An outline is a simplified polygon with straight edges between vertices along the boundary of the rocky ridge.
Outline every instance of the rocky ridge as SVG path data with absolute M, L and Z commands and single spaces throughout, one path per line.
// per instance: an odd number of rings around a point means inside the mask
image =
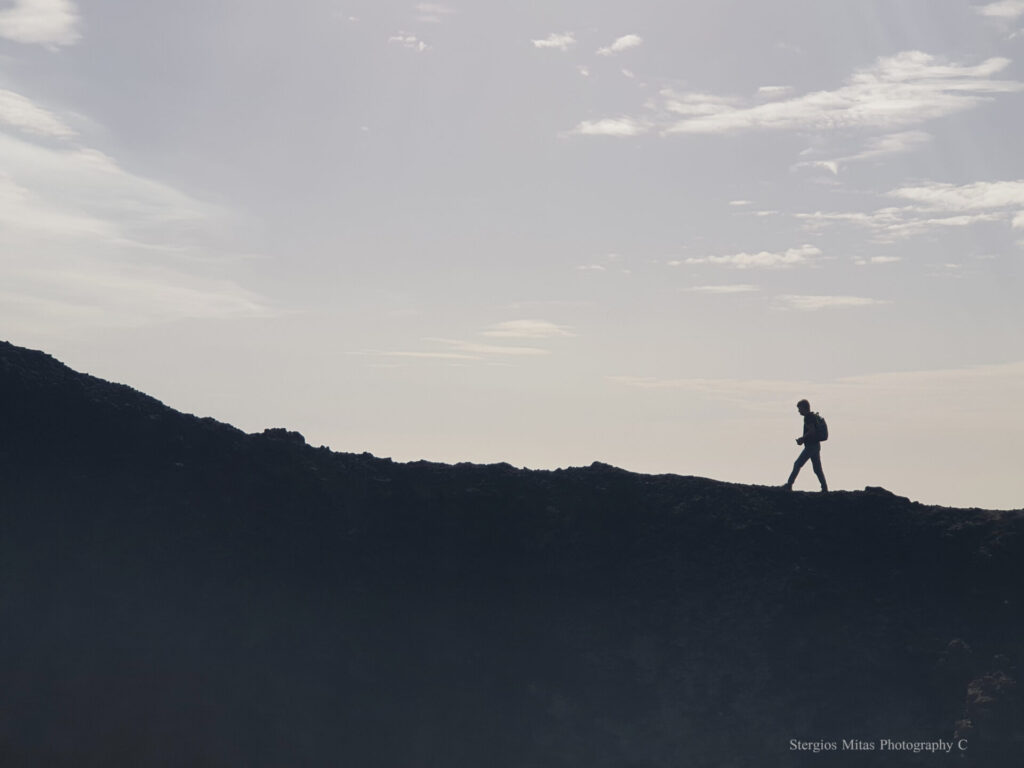
M 1019 683 L 1024 644 L 1024 513 L 922 506 L 877 488 L 823 496 L 674 475 L 639 475 L 604 465 L 534 472 L 505 465 L 408 463 L 308 446 L 298 433 L 274 428 L 252 436 L 215 421 L 182 414 L 135 390 L 74 372 L 45 354 L 0 342 L 0 762 L 5 765 L 646 766 L 932 765 L 1018 766 L 1024 756 L 1024 710 Z M 967 738 L 968 751 L 948 756 L 839 750 L 823 754 L 791 749 L 791 742 L 929 741 Z

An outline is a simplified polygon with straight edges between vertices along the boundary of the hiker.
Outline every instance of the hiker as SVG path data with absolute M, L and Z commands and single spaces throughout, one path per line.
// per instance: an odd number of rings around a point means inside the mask
M 783 488 L 792 491 L 793 484 L 803 465 L 810 459 L 815 474 L 820 482 L 822 492 L 827 492 L 828 488 L 822 468 L 820 457 L 821 440 L 827 439 L 827 428 L 824 424 L 824 420 L 817 414 L 811 412 L 808 400 L 802 398 L 797 404 L 797 409 L 804 419 L 804 428 L 802 436 L 796 439 L 797 445 L 802 445 L 803 449 L 794 464 L 792 472 Z

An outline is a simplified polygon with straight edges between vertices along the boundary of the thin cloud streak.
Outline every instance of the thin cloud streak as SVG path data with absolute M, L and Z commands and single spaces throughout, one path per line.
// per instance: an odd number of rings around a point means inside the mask
M 742 252 L 737 254 L 717 256 L 693 257 L 685 259 L 682 263 L 694 265 L 706 264 L 732 267 L 737 269 L 760 268 L 787 268 L 812 264 L 817 257 L 823 252 L 815 246 L 809 244 L 805 244 L 795 248 L 791 248 L 781 252 L 775 252 L 763 251 L 755 253 Z
M 687 289 L 692 292 L 714 294 L 730 294 L 747 293 L 760 291 L 759 286 L 748 284 L 733 284 L 729 285 L 711 285 L 695 286 Z
M 540 320 L 525 319 L 497 323 L 481 333 L 481 335 L 498 338 L 539 339 L 576 336 L 568 328 L 548 321 Z
M 873 230 L 878 241 L 885 242 L 916 236 L 932 231 L 950 227 L 966 227 L 980 223 L 1005 221 L 1013 217 L 1011 226 L 1019 227 L 1018 219 L 1024 214 L 1024 181 L 985 181 L 959 185 L 937 182 L 930 182 L 891 190 L 885 195 L 908 201 L 911 205 L 881 208 L 871 212 L 827 212 L 799 213 L 794 215 L 809 229 L 817 229 L 828 224 L 845 223 L 863 226 Z
M 890 303 L 889 302 L 870 298 L 853 296 L 811 295 L 782 295 L 775 298 L 772 308 L 782 310 L 815 311 L 838 308 L 857 308 Z
M 872 138 L 867 141 L 863 151 L 829 160 L 807 161 L 799 163 L 795 167 L 817 166 L 825 168 L 833 174 L 838 174 L 841 166 L 866 160 L 872 160 L 894 155 L 915 151 L 927 145 L 932 139 L 931 134 L 923 131 L 916 130 L 894 133 Z

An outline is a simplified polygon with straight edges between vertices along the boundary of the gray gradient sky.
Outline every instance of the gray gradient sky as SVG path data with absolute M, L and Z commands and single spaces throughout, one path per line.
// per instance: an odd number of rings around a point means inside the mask
M 315 445 L 411 460 L 502 461 L 535 468 L 609 462 L 632 470 L 702 475 L 735 482 L 782 483 L 798 450 L 796 400 L 807 396 L 833 430 L 822 459 L 833 488 L 880 485 L 923 502 L 965 506 L 1024 507 L 1024 310 L 1021 305 L 1024 271 L 1024 1 L 836 0 L 515 3 L 221 0 L 90 2 L 84 0 L 0 0 L 0 337 L 52 353 L 75 368 L 140 388 L 174 407 L 257 431 L 272 425 L 298 429 Z M 816 485 L 808 467 L 798 487 Z

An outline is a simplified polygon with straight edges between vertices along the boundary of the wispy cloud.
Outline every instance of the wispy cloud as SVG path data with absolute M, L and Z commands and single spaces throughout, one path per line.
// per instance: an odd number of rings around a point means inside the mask
M 268 301 L 219 275 L 218 250 L 203 247 L 207 237 L 225 226 L 228 212 L 192 197 L 171 186 L 127 170 L 114 158 L 83 144 L 59 114 L 41 108 L 23 95 L 4 90 L 0 95 L 0 123 L 18 128 L 17 132 L 0 131 L 0 247 L 0 281 L 5 327 L 25 328 L 32 333 L 56 327 L 100 327 L 138 325 L 181 318 L 248 317 L 275 314 Z
M 1000 0 L 999 2 L 995 2 L 979 6 L 975 6 L 975 11 L 985 16 L 998 18 L 1015 19 L 1024 14 L 1024 0 Z
M 762 251 L 755 253 L 744 252 L 736 254 L 716 256 L 692 257 L 685 259 L 683 263 L 696 265 L 703 264 L 726 266 L 738 269 L 757 268 L 787 268 L 797 266 L 811 265 L 822 252 L 819 248 L 809 244 L 805 244 L 798 247 L 779 252 Z
M 816 311 L 825 309 L 844 308 L 855 308 L 890 303 L 871 298 L 852 296 L 818 295 L 782 295 L 775 298 L 772 308 L 802 311 Z
M 595 121 L 584 121 L 577 125 L 570 133 L 578 135 L 595 136 L 628 137 L 641 135 L 650 131 L 652 126 L 648 123 L 631 117 L 621 117 L 617 118 L 606 118 Z
M 886 195 L 908 201 L 910 205 L 885 207 L 869 212 L 817 212 L 795 214 L 808 229 L 816 229 L 829 224 L 845 223 L 863 226 L 875 231 L 877 239 L 882 242 L 919 235 L 926 232 L 949 227 L 967 227 L 979 223 L 1012 220 L 1011 226 L 1019 226 L 1018 219 L 1024 215 L 1024 181 L 1000 181 L 996 182 L 978 182 L 962 185 L 934 182 L 898 188 L 890 191 Z
M 1011 63 L 1006 58 L 991 58 L 975 66 L 942 63 L 936 57 L 917 51 L 910 51 L 879 59 L 873 66 L 855 72 L 843 86 L 833 91 L 818 91 L 780 101 L 750 106 L 731 106 L 718 99 L 705 102 L 706 114 L 688 115 L 667 128 L 667 133 L 721 133 L 770 129 L 832 130 L 848 128 L 865 128 L 882 129 L 904 127 L 969 109 L 995 94 L 1016 92 L 1024 89 L 1021 82 L 993 79 Z M 679 98 L 668 95 L 667 102 Z
M 374 350 L 365 353 L 373 356 L 430 359 L 467 362 L 476 361 L 493 364 L 510 359 L 551 355 L 551 350 L 543 347 L 499 344 L 441 337 L 424 337 L 421 341 L 434 348 L 390 351 Z M 538 342 L 558 338 L 575 336 L 568 328 L 549 321 L 533 319 L 523 319 L 497 323 L 479 332 L 478 335 L 498 339 L 530 339 Z
M 858 259 L 853 262 L 859 266 L 861 266 L 872 264 L 878 265 L 879 264 L 887 264 L 896 263 L 902 260 L 902 258 L 897 256 L 874 256 L 867 259 Z
M 962 185 L 934 182 L 921 185 L 903 187 L 892 190 L 888 195 L 918 203 L 926 210 L 952 212 L 961 212 L 1013 207 L 1024 208 L 1024 181 L 1000 181 L 998 182 L 978 182 Z
M 568 328 L 545 320 L 524 319 L 498 323 L 481 332 L 483 336 L 502 338 L 537 339 L 576 336 Z
M 414 35 L 400 30 L 397 34 L 388 38 L 388 42 L 397 44 L 407 49 L 421 53 L 429 49 L 429 45 Z
M 426 337 L 422 341 L 442 348 L 433 350 L 387 351 L 373 351 L 369 354 L 390 357 L 400 357 L 449 360 L 484 360 L 505 357 L 540 356 L 550 354 L 549 350 L 537 347 L 493 345 L 455 339 Z
M 22 95 L 9 90 L 0 89 L 0 122 L 32 134 L 53 138 L 66 139 L 75 136 L 75 131 L 53 114 Z
M 974 65 L 945 62 L 934 56 L 918 51 L 906 51 L 895 55 L 880 58 L 871 66 L 857 70 L 840 87 L 769 101 L 695 92 L 660 91 L 659 98 L 648 103 L 651 121 L 663 134 L 722 134 L 768 130 L 837 131 L 841 130 L 894 131 L 967 110 L 999 95 L 1024 90 L 1024 83 L 996 78 L 1010 63 L 1009 59 L 994 57 Z M 895 145 L 891 141 L 865 151 L 890 152 Z M 639 118 L 632 118 L 637 123 L 645 122 Z
M 544 49 L 554 49 L 566 51 L 576 43 L 574 33 L 570 32 L 564 32 L 562 33 L 551 33 L 547 37 L 540 39 L 534 39 L 531 41 L 534 47 Z
M 51 48 L 72 45 L 78 41 L 81 36 L 78 30 L 79 16 L 75 3 L 70 0 L 15 0 L 13 7 L 0 11 L 0 37 L 24 44 L 40 44 Z
M 840 167 L 854 162 L 877 159 L 898 154 L 902 154 L 920 149 L 929 143 L 933 137 L 928 133 L 918 130 L 912 130 L 883 135 L 868 139 L 863 150 L 850 155 L 843 156 L 828 160 L 807 161 L 799 163 L 798 166 L 815 166 L 825 168 L 834 174 L 838 174 Z
M 84 327 L 132 327 L 184 319 L 220 319 L 266 317 L 278 314 L 262 297 L 230 281 L 198 277 L 154 265 L 114 264 L 96 259 L 82 259 L 75 265 L 66 264 L 62 269 L 22 269 L 4 282 L 13 290 L 0 290 L 0 305 L 6 320 L 19 324 L 29 318 L 28 326 L 34 329 L 65 328 L 69 325 Z
M 765 98 L 779 98 L 788 95 L 794 90 L 792 86 L 760 86 L 757 91 L 758 95 Z
M 731 294 L 756 292 L 761 290 L 758 286 L 750 284 L 729 284 L 725 285 L 711 285 L 695 286 L 687 289 L 692 292 L 714 294 Z
M 640 46 L 643 42 L 643 38 L 635 34 L 628 34 L 619 37 L 612 42 L 609 46 L 598 49 L 596 53 L 602 56 L 609 56 Z

